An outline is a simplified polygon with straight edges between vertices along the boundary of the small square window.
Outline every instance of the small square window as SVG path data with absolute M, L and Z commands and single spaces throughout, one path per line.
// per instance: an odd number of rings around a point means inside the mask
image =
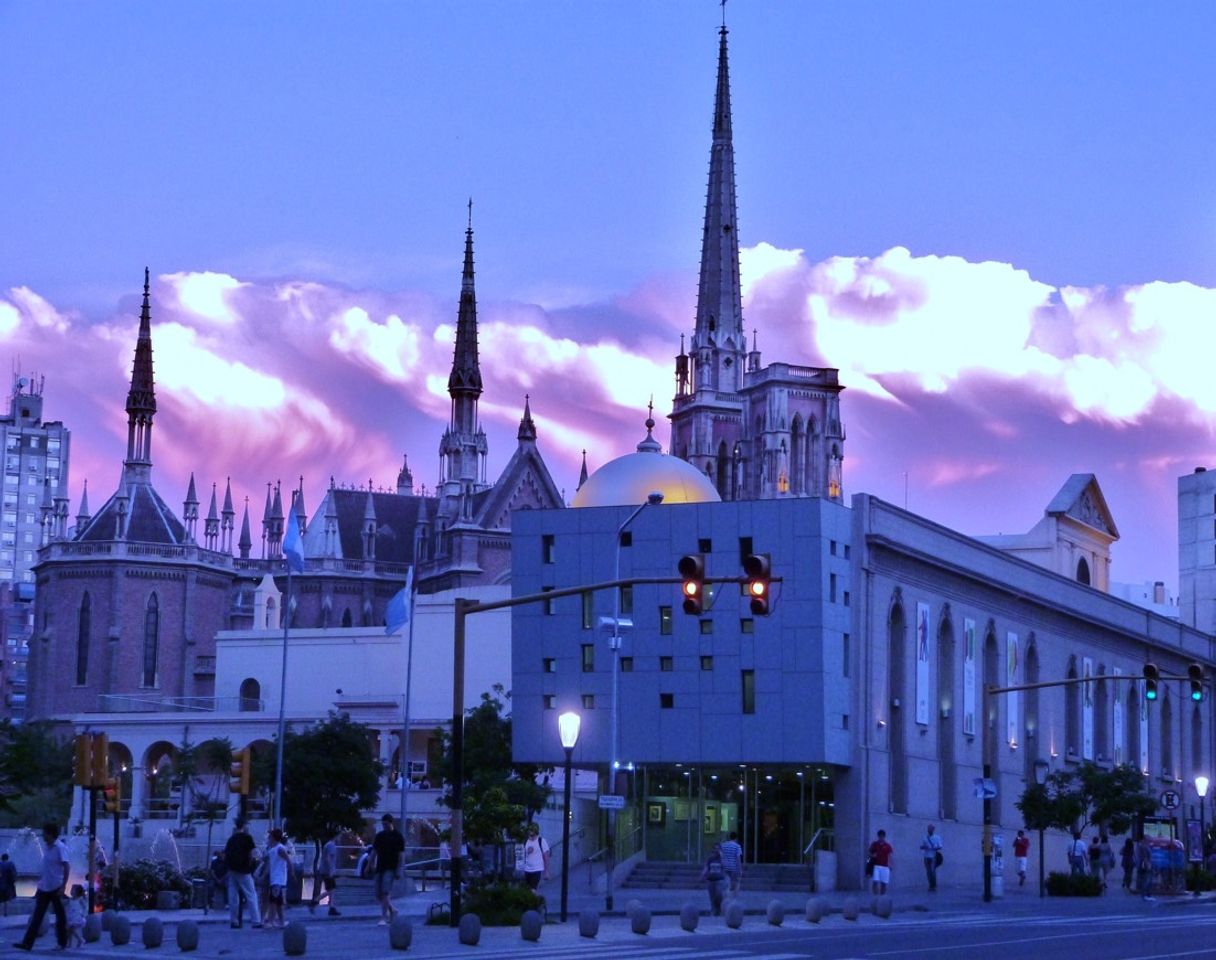
M 743 634 L 753 634 L 755 624 L 753 618 L 742 618 L 740 621 L 740 632 Z
M 670 656 L 660 656 L 659 661 L 661 672 L 672 672 L 674 669 L 674 659 Z
M 671 635 L 673 630 L 672 606 L 660 606 L 659 611 L 659 615 L 660 635 Z
M 700 658 L 700 667 L 702 671 L 713 671 L 713 657 L 710 655 L 702 655 Z
M 593 694 L 583 694 L 581 698 L 582 707 L 587 710 L 594 709 L 595 705 L 595 699 Z
M 581 664 L 582 672 L 593 672 L 595 668 L 594 657 L 594 644 L 583 644 L 581 647 Z
M 625 656 L 620 658 L 619 668 L 621 672 L 633 672 L 634 661 L 632 656 Z
M 844 591 L 843 596 L 843 605 L 849 608 L 851 599 L 850 592 L 848 591 Z
M 555 563 L 555 536 L 551 534 L 544 534 L 542 537 L 542 555 L 543 563 L 547 564 L 551 564 Z
M 544 694 L 542 698 L 543 709 L 548 710 L 556 709 L 556 694 Z
M 620 546 L 623 548 L 628 548 L 632 546 L 632 531 L 622 531 L 620 535 Z
M 843 669 L 843 676 L 847 678 L 850 674 L 850 657 L 851 639 L 849 633 L 843 633 L 842 649 Z
M 698 539 L 698 552 L 704 555 L 712 553 L 712 540 L 706 538 Z
M 832 557 L 837 555 L 837 543 L 834 539 L 829 542 L 829 553 Z
M 674 694 L 670 693 L 660 693 L 660 709 L 670 709 L 674 708 Z
M 699 631 L 701 635 L 709 635 L 713 633 L 713 621 L 711 620 L 704 619 L 699 622 Z
M 556 658 L 542 658 L 542 671 L 545 673 L 556 673 Z

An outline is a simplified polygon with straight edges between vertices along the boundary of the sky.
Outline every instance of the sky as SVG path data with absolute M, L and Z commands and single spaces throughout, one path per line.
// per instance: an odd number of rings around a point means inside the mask
M 505 467 L 527 393 L 554 480 L 572 497 L 584 448 L 591 469 L 636 445 L 651 394 L 660 416 L 669 412 L 680 333 L 692 333 L 721 7 L 713 1 L 517 2 L 110 4 L 0 1 L 0 363 L 45 377 L 45 414 L 71 427 L 73 513 L 86 477 L 94 509 L 115 488 L 125 445 L 125 403 L 144 267 L 151 267 L 157 397 L 154 482 L 168 502 L 180 502 L 192 470 L 203 493 L 227 478 L 260 509 L 267 480 L 303 478 L 310 511 L 330 479 L 391 486 L 406 453 L 418 486 L 437 480 L 468 200 L 472 196 L 489 473 Z M 733 0 L 727 4 L 745 316 L 765 359 L 838 367 L 845 391 L 845 493 L 869 492 L 969 534 L 1028 531 L 1071 472 L 1096 473 L 1123 537 L 1114 549 L 1114 580 L 1177 582 L 1176 476 L 1215 462 L 1216 380 L 1208 372 L 1216 307 L 1215 5 L 1200 3 L 781 2 Z

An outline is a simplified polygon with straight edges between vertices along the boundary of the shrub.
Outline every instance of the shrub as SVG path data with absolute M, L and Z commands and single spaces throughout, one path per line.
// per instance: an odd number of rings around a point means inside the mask
M 484 926 L 518 926 L 523 913 L 529 910 L 543 911 L 545 899 L 526 886 L 499 881 L 470 885 L 462 906 L 464 913 L 476 913 Z
M 1205 891 L 1216 889 L 1216 875 L 1205 870 L 1198 873 L 1199 887 L 1200 891 Z M 1192 870 L 1186 871 L 1186 889 L 1192 892 L 1195 888 L 1196 873 Z
M 129 865 L 123 865 L 119 875 L 119 899 L 131 909 L 152 909 L 156 907 L 157 894 L 161 891 L 175 891 L 182 895 L 183 901 L 188 904 L 192 887 L 186 877 L 169 862 L 162 860 L 140 859 Z
M 1069 873 L 1057 872 L 1050 872 L 1046 881 L 1046 889 L 1049 896 L 1099 896 L 1101 892 L 1101 883 L 1098 877 L 1087 875 L 1073 875 Z

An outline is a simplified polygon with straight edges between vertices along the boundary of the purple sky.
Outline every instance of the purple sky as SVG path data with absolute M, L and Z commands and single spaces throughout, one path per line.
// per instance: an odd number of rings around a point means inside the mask
M 6 149 L 0 152 L 0 353 L 47 376 L 46 413 L 73 428 L 72 507 L 87 476 L 95 507 L 117 481 L 142 266 L 152 267 L 157 385 L 156 479 L 167 501 L 180 501 L 191 469 L 204 489 L 227 476 L 259 506 L 267 480 L 305 475 L 310 510 L 331 473 L 341 482 L 391 484 L 405 452 L 419 484 L 436 481 L 467 197 L 474 196 L 486 422 L 494 473 L 508 460 L 525 392 L 531 394 L 542 448 L 558 483 L 572 495 L 582 448 L 594 467 L 637 443 L 648 397 L 668 411 L 680 332 L 691 332 L 720 11 L 714 2 L 330 4 L 0 3 Z M 758 1 L 728 5 L 746 320 L 766 358 L 839 366 L 845 386 L 846 493 L 864 490 L 903 504 L 920 513 L 970 533 L 1026 531 L 1070 472 L 1096 472 L 1121 530 L 1113 578 L 1176 580 L 1175 476 L 1211 463 L 1216 381 L 1208 371 L 1216 302 L 1216 127 L 1213 5 L 1177 3 L 1167 18 L 1149 6 L 1076 4 L 787 4 Z

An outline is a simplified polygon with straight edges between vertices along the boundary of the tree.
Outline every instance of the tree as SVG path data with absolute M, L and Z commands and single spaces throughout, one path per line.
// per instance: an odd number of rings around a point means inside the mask
M 202 821 L 207 822 L 207 846 L 210 853 L 214 823 L 225 818 L 229 804 L 228 776 L 233 756 L 233 746 L 227 738 L 212 738 L 195 745 L 185 742 L 179 747 L 173 773 L 180 780 L 183 790 L 183 798 L 189 796 L 189 809 L 183 822 Z
M 1022 813 L 1026 826 L 1031 829 L 1085 830 L 1088 826 L 1097 826 L 1110 836 L 1128 832 L 1137 817 L 1152 814 L 1156 808 L 1156 800 L 1148 793 L 1144 776 L 1133 764 L 1123 764 L 1108 770 L 1090 761 L 1084 761 L 1077 769 L 1056 771 L 1048 776 L 1045 783 L 1029 785 L 1015 804 Z
M 50 819 L 66 823 L 71 810 L 73 779 L 73 748 L 71 739 L 56 735 L 50 724 L 39 722 L 16 724 L 0 720 L 0 826 L 11 827 L 38 825 Z

